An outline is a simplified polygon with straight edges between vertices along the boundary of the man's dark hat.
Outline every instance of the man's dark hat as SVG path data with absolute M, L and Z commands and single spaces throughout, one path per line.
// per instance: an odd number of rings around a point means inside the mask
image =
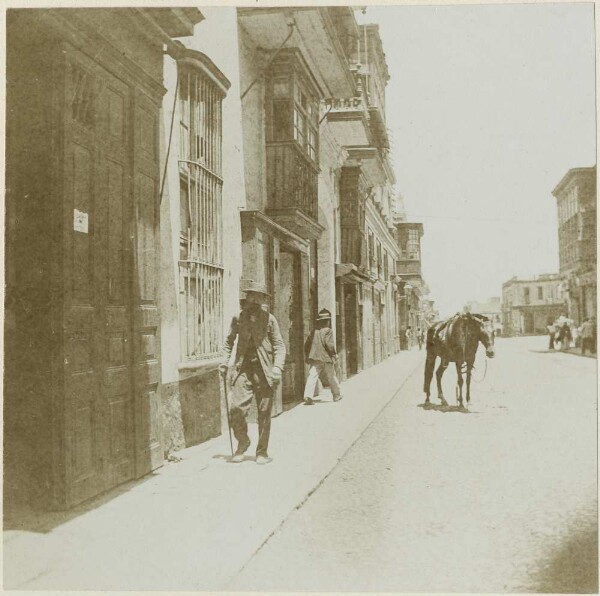
M 250 292 L 255 292 L 260 293 L 266 296 L 270 296 L 270 295 L 265 285 L 259 282 L 252 280 L 242 280 L 241 285 L 241 292 L 245 293 Z
M 318 314 L 317 321 L 327 320 L 331 320 L 332 316 L 330 311 L 326 309 L 321 309 Z

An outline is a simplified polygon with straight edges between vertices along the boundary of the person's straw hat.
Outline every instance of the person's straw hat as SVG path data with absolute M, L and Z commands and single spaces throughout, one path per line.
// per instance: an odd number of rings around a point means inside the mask
M 324 308 L 319 311 L 318 315 L 316 320 L 318 321 L 331 320 L 332 316 L 330 311 Z

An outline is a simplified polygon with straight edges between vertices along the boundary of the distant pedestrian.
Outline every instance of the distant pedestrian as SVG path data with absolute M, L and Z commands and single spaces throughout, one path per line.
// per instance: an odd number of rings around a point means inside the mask
M 417 334 L 417 338 L 419 349 L 420 351 L 422 348 L 422 347 L 424 340 L 424 331 L 421 329 L 419 329 Z
M 594 348 L 593 343 L 593 325 L 591 319 L 586 319 L 582 325 L 580 329 L 581 345 L 582 355 L 586 354 L 588 350 L 592 353 Z
M 304 390 L 304 401 L 306 405 L 313 405 L 315 391 L 319 378 L 327 382 L 333 395 L 333 401 L 338 401 L 342 398 L 335 368 L 337 361 L 337 355 L 331 325 L 331 314 L 329 310 L 323 308 L 318 315 L 315 328 L 309 335 L 304 346 L 305 358 L 310 367 Z
M 547 328 L 549 336 L 549 344 L 548 349 L 550 350 L 554 350 L 555 346 L 555 340 L 557 329 L 555 324 L 550 320 L 548 326 L 547 324 Z
M 280 382 L 286 355 L 286 350 L 277 321 L 263 306 L 268 296 L 266 287 L 249 279 L 242 288 L 246 295 L 241 312 L 232 319 L 229 332 L 223 348 L 224 361 L 219 368 L 221 373 L 230 377 L 233 390 L 230 394 L 230 417 L 232 429 L 238 442 L 237 450 L 232 458 L 232 462 L 238 463 L 244 460 L 244 455 L 251 443 L 248 436 L 246 418 L 254 398 L 257 404 L 259 437 L 256 452 L 256 464 L 269 463 L 268 448 L 270 434 L 273 393 L 276 385 Z M 228 364 L 237 338 L 235 361 L 230 372 Z
M 410 349 L 412 346 L 412 338 L 413 334 L 412 331 L 411 326 L 408 326 L 405 333 L 407 346 L 407 349 Z
M 570 348 L 571 341 L 572 339 L 572 335 L 570 327 L 567 321 L 565 321 L 560 328 L 558 338 L 561 344 L 561 351 L 564 351 Z

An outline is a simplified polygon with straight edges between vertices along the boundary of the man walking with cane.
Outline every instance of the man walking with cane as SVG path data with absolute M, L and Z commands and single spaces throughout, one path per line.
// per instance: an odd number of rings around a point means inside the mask
M 242 462 L 251 442 L 248 436 L 246 417 L 254 397 L 257 405 L 259 438 L 256 450 L 256 463 L 265 464 L 271 461 L 268 455 L 268 445 L 270 433 L 273 393 L 276 386 L 280 381 L 286 355 L 286 349 L 275 317 L 267 311 L 264 305 L 269 295 L 265 286 L 249 279 L 242 288 L 246 295 L 244 306 L 239 315 L 233 318 L 223 349 L 225 359 L 220 367 L 221 374 L 229 375 L 231 381 L 230 386 L 234 389 L 230 394 L 229 410 L 231 427 L 237 440 L 238 445 L 231 461 L 235 463 Z M 236 338 L 237 344 L 233 367 L 229 371 L 229 363 Z

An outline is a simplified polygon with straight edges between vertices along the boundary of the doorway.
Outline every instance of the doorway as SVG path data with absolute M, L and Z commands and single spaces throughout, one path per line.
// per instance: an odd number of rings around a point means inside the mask
M 533 313 L 525 313 L 524 316 L 524 334 L 529 335 L 534 333 L 534 318 Z
M 346 368 L 348 376 L 358 373 L 358 318 L 356 286 L 351 284 L 343 284 L 344 313 L 344 329 L 345 341 L 346 363 Z
M 282 382 L 282 398 L 283 404 L 289 404 L 301 400 L 303 395 L 304 377 L 303 336 L 304 338 L 300 256 L 298 252 L 281 245 L 275 269 L 274 315 L 277 319 L 287 352 Z

